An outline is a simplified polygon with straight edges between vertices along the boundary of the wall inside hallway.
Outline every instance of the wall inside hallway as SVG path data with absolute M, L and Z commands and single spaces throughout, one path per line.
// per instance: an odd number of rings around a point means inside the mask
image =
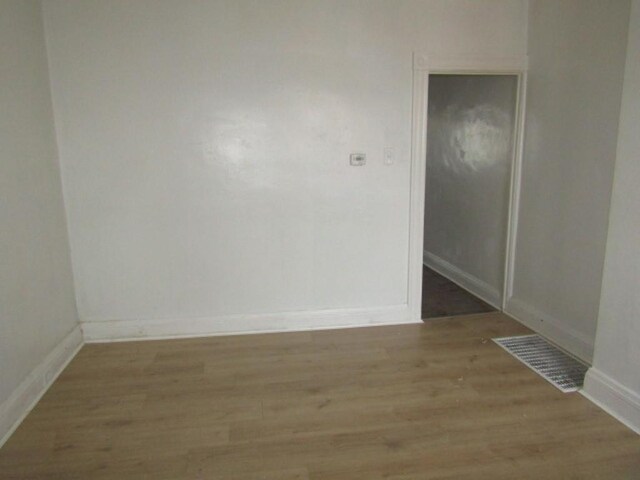
M 507 228 L 515 118 L 518 89 L 518 77 L 514 75 L 431 75 L 429 79 L 429 95 L 425 200 L 424 257 L 426 265 L 460 284 L 476 295 L 498 308 L 502 306 Z

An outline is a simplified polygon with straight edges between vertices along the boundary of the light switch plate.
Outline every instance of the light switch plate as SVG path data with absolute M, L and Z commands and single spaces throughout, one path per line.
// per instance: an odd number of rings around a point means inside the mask
M 350 165 L 353 166 L 364 166 L 366 163 L 366 154 L 362 153 L 352 153 L 350 156 Z
M 393 147 L 388 147 L 384 148 L 384 164 L 387 165 L 393 165 L 395 162 L 395 151 Z

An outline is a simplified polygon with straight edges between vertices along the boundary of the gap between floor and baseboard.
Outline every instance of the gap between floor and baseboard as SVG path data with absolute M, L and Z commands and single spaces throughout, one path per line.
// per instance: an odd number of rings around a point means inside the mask
M 498 289 L 470 274 L 436 255 L 425 250 L 423 253 L 423 264 L 451 281 L 500 311 L 501 309 L 501 295 Z
M 84 343 L 80 325 L 77 325 L 44 359 L 20 384 L 8 398 L 0 406 L 0 448 L 5 443 L 65 368 L 78 352 Z
M 94 321 L 82 321 L 85 343 L 100 343 L 122 341 L 181 338 L 304 331 L 404 324 L 422 322 L 410 318 L 408 306 L 405 304 L 387 307 L 339 309 L 311 311 L 301 311 L 267 314 L 228 315 L 215 317 L 153 320 L 145 319 Z

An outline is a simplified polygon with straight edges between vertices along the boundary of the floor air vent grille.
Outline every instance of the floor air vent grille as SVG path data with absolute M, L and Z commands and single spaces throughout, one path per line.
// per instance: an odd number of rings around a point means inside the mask
M 563 392 L 570 392 L 578 390 L 582 387 L 584 379 L 588 366 L 554 346 L 538 335 L 531 335 L 497 338 L 493 339 L 497 344 L 547 380 Z

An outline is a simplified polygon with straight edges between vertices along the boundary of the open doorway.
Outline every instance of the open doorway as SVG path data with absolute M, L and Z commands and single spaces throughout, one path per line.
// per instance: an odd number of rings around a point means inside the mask
M 500 310 L 503 303 L 514 153 L 519 77 L 514 74 L 445 74 L 429 74 L 428 82 L 422 286 L 422 319 Z

